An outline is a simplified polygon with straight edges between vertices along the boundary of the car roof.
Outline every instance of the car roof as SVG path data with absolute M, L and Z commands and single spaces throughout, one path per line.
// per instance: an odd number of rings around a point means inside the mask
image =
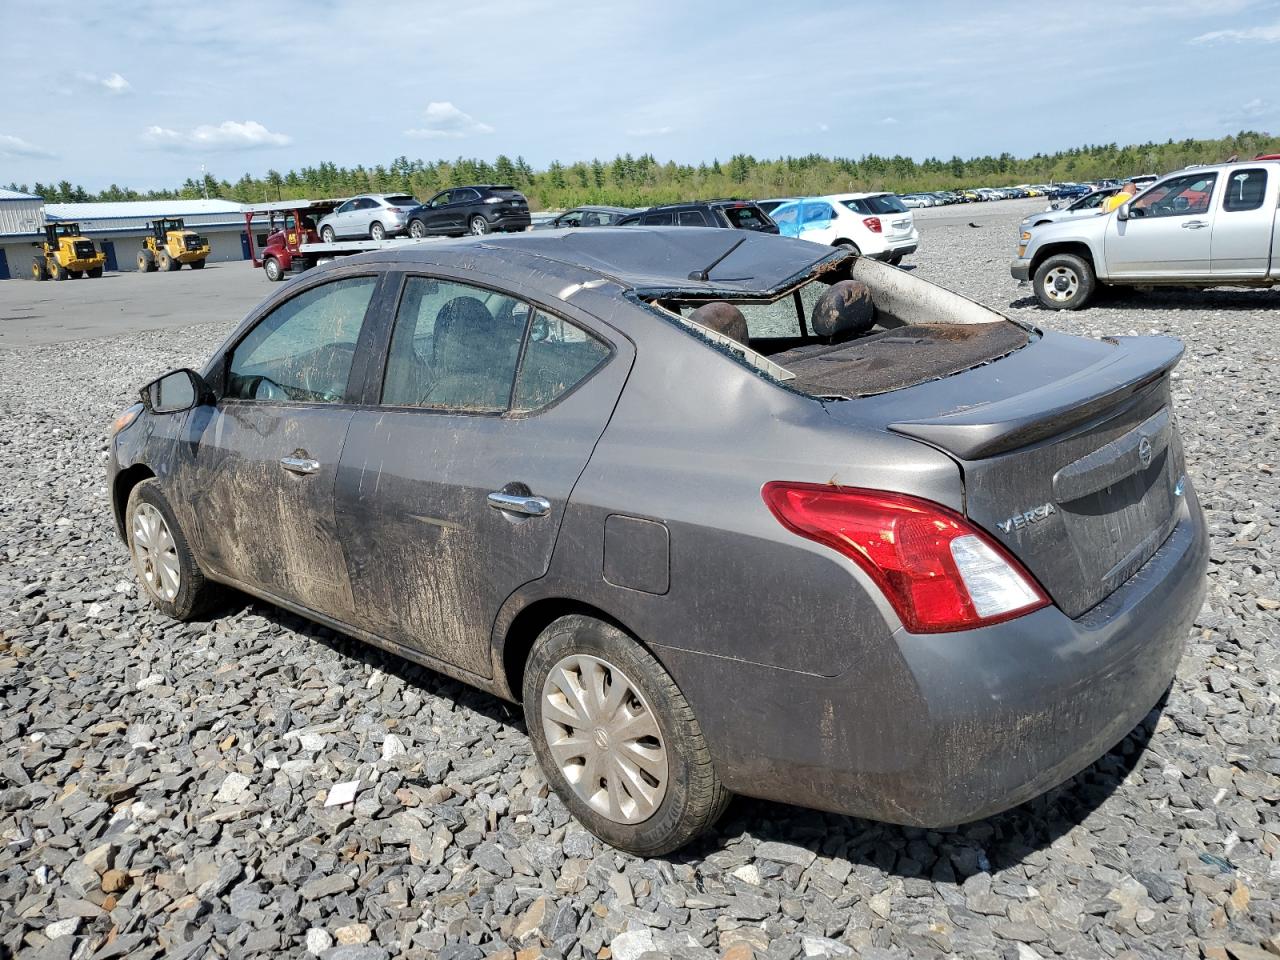
M 865 192 L 845 193 L 831 194 L 825 195 L 826 198 L 840 201 L 847 200 L 865 199 L 875 197 L 892 195 L 885 191 L 877 192 Z
M 603 212 L 613 213 L 628 214 L 638 212 L 635 208 L 601 205 L 584 205 L 571 208 L 571 210 L 565 212 L 580 211 Z
M 474 263 L 477 246 L 496 261 L 484 270 L 491 273 L 528 264 L 528 258 L 538 258 L 571 266 L 644 294 L 683 291 L 692 296 L 713 293 L 768 296 L 797 283 L 825 262 L 842 260 L 854 255 L 849 250 L 753 231 L 730 231 L 708 227 L 600 227 L 587 230 L 557 229 L 442 241 L 393 249 L 377 258 L 405 263 L 432 263 L 438 252 L 473 252 L 468 259 Z M 563 274 L 547 270 L 536 272 L 548 295 L 559 296 L 564 285 Z M 690 280 L 691 273 L 709 268 L 723 256 L 722 264 L 711 269 L 711 280 Z

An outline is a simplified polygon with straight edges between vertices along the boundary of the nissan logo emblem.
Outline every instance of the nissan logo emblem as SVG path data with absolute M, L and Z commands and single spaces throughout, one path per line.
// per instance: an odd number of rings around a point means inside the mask
M 1153 454 L 1152 447 L 1149 439 L 1142 436 L 1138 448 L 1138 453 L 1141 464 L 1143 468 L 1149 467 L 1151 463 Z

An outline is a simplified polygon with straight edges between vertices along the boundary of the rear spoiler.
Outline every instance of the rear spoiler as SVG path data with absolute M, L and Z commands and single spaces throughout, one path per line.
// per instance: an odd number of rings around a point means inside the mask
M 1184 349 L 1182 342 L 1174 338 L 1151 336 L 1105 338 L 1118 349 L 1104 360 L 1027 393 L 934 418 L 888 424 L 891 431 L 929 443 L 965 460 L 981 459 L 1048 438 L 1095 417 L 1165 377 L 1181 359 Z

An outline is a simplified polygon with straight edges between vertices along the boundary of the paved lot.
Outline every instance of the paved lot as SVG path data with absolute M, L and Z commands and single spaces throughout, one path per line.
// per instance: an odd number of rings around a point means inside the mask
M 602 848 L 547 795 L 514 708 L 261 604 L 241 601 L 214 622 L 173 625 L 141 601 L 104 505 L 104 427 L 144 380 L 175 365 L 198 363 L 268 286 L 242 264 L 183 274 L 50 284 L 0 283 L 3 316 L 42 315 L 39 332 L 116 331 L 112 337 L 0 351 L 0 841 L 0 956 L 240 957 L 315 954 L 333 958 L 442 957 L 647 957 L 1079 958 L 1229 957 L 1245 960 L 1280 931 L 1280 587 L 1277 575 L 1280 293 L 1221 291 L 1110 296 L 1078 315 L 1044 313 L 1006 273 L 1018 219 L 1038 200 L 919 212 L 923 248 L 907 265 L 970 296 L 1045 326 L 1086 334 L 1169 332 L 1188 344 L 1175 391 L 1190 466 L 1214 536 L 1210 590 L 1166 706 L 1099 762 L 1061 788 L 1005 815 L 945 832 L 903 829 L 767 803 L 736 800 L 716 834 L 676 857 L 643 861 Z M 355 806 L 323 807 L 333 784 L 360 780 Z

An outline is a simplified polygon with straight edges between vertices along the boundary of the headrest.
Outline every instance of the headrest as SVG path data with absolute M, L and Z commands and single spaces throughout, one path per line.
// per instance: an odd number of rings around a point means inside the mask
M 440 370 L 473 369 L 484 365 L 488 356 L 493 350 L 497 333 L 494 319 L 486 306 L 475 297 L 463 296 L 448 301 L 439 312 L 433 334 L 433 364 Z
M 875 310 L 869 289 L 862 281 L 844 280 L 833 284 L 814 306 L 810 320 L 810 327 L 815 335 L 834 341 L 846 339 L 869 330 L 875 324 Z
M 701 306 L 692 312 L 690 319 L 697 323 L 732 339 L 744 345 L 748 345 L 749 333 L 746 319 L 740 310 L 731 304 L 723 301 L 714 301 Z

